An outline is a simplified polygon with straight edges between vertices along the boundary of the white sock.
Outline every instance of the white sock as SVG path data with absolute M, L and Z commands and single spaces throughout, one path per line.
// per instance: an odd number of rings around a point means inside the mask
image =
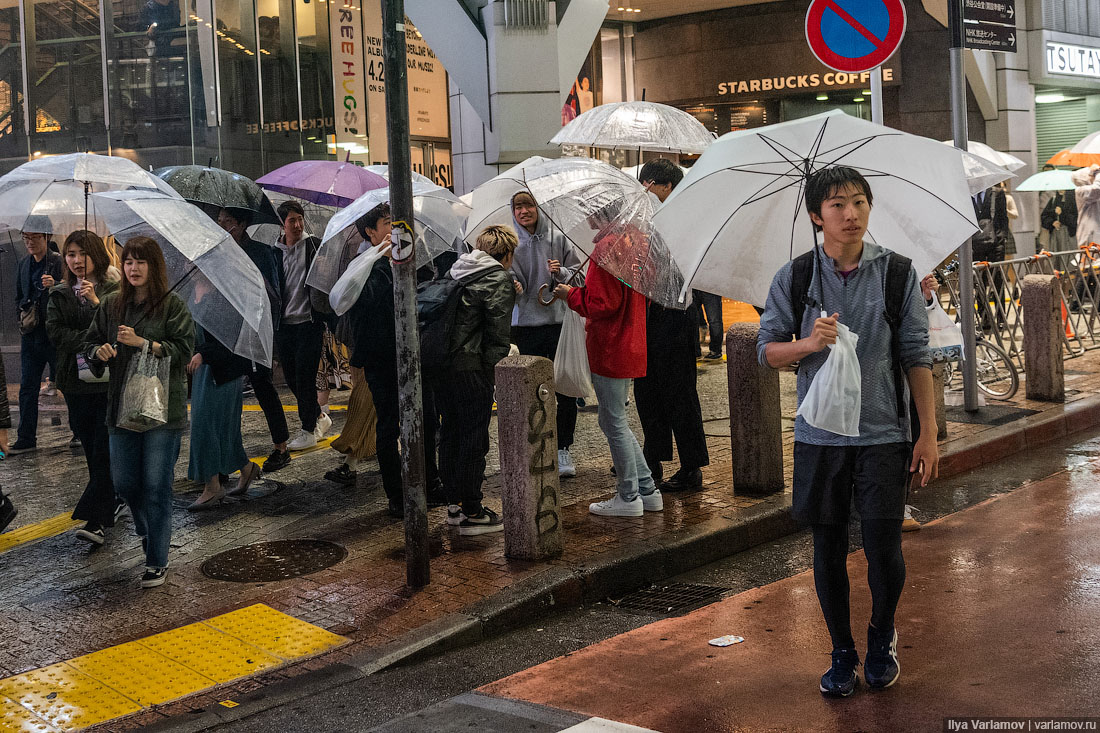
M 351 471 L 357 471 L 359 460 L 350 455 L 347 455 L 344 460 L 345 466 L 346 464 Z

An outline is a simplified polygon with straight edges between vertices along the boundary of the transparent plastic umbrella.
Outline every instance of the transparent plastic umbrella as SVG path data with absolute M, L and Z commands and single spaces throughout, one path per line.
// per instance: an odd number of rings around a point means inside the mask
M 960 151 L 965 175 L 970 193 L 974 195 L 991 187 L 996 184 L 1017 177 L 1014 173 L 991 162 L 987 159 L 968 152 Z
M 155 189 L 167 193 L 170 189 L 161 179 L 126 158 L 85 153 L 69 154 L 37 158 L 20 165 L 7 175 L 16 177 L 25 176 L 43 177 L 58 181 L 76 181 L 109 186 L 112 190 L 139 189 Z
M 604 104 L 583 113 L 567 124 L 551 139 L 551 143 L 562 145 L 577 145 L 601 148 L 627 149 L 694 154 L 701 153 L 715 140 L 715 136 L 693 116 L 677 108 L 655 102 L 636 101 Z
M 663 236 L 652 227 L 651 220 L 656 209 L 653 196 L 633 177 L 603 162 L 589 158 L 568 157 L 554 160 L 534 156 L 473 190 L 473 209 L 468 220 L 466 241 L 472 243 L 485 226 L 496 224 L 515 227 L 510 203 L 516 193 L 527 190 L 536 201 L 541 214 L 568 237 L 575 247 L 631 287 L 655 302 L 669 307 L 684 308 L 677 298 L 684 281 L 681 271 L 673 259 Z
M 918 272 L 929 272 L 978 229 L 960 151 L 936 141 L 873 124 L 836 110 L 793 121 L 726 134 L 704 153 L 654 216 L 654 223 L 664 235 L 687 280 L 681 297 L 692 287 L 756 305 L 763 306 L 772 280 L 781 265 L 811 249 L 817 239 L 805 210 L 804 189 L 807 176 L 826 167 L 849 166 L 866 176 L 874 196 L 867 234 L 876 242 L 911 259 Z
M 339 209 L 337 207 L 318 204 L 289 195 L 273 191 L 267 191 L 267 195 L 272 204 L 277 210 L 280 205 L 286 201 L 294 201 L 303 207 L 305 219 L 305 237 L 322 237 L 329 221 Z M 270 223 L 264 223 L 250 226 L 247 231 L 251 239 L 270 245 L 277 244 L 282 234 L 282 226 Z
M 971 154 L 988 161 L 1001 168 L 1013 172 L 1026 166 L 1025 162 L 1017 157 L 997 150 L 985 143 L 967 140 L 967 151 Z M 950 146 L 954 146 L 953 140 L 944 140 L 943 143 Z
M 448 190 L 430 182 L 417 182 L 413 184 L 414 230 L 416 237 L 416 255 L 418 264 L 427 264 L 445 252 L 454 251 L 461 238 L 469 208 Z M 358 219 L 379 205 L 389 201 L 389 189 L 385 188 L 367 192 L 347 207 L 337 212 L 330 220 L 307 279 L 307 284 L 328 293 L 355 254 L 362 239 L 354 224 Z
M 259 185 L 247 177 L 223 169 L 193 165 L 181 165 L 160 168 L 153 172 L 165 181 L 184 198 L 216 216 L 218 209 L 224 208 L 231 211 L 248 212 L 252 225 L 264 223 L 281 224 L 275 210 Z
M 389 167 L 385 164 L 365 165 L 365 169 L 370 172 L 381 176 L 388 181 L 389 179 Z M 435 184 L 431 179 L 415 171 L 411 171 L 411 177 L 413 184 L 418 183 Z
M 270 366 L 272 359 L 272 315 L 265 285 L 260 272 L 229 234 L 216 225 L 201 209 L 186 201 L 153 192 L 125 191 L 94 194 L 96 210 L 111 234 L 122 244 L 136 236 L 149 236 L 158 242 L 165 258 L 170 286 L 185 301 L 195 321 L 230 350 L 252 361 Z

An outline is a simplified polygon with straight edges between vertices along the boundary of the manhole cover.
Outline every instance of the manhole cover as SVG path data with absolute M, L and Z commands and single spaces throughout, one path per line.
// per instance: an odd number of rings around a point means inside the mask
M 618 608 L 639 614 L 669 616 L 678 615 L 692 611 L 719 600 L 722 593 L 727 592 L 727 588 L 696 584 L 675 583 L 664 585 L 658 585 L 631 593 L 614 603 Z
M 332 542 L 310 539 L 297 539 L 256 543 L 232 549 L 211 557 L 202 564 L 202 572 L 210 578 L 233 582 L 262 582 L 282 580 L 306 575 L 334 565 L 344 559 L 348 554 L 345 548 Z

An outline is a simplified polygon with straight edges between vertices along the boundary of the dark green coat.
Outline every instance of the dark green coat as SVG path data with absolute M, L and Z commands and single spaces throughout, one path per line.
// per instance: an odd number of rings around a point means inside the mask
M 462 301 L 455 314 L 454 333 L 452 337 L 453 369 L 457 371 L 490 370 L 509 353 L 512 311 L 515 301 L 515 285 L 510 272 L 498 267 L 465 285 Z
M 120 322 L 116 315 L 115 300 L 121 297 L 121 292 L 115 292 L 102 299 L 85 336 L 84 356 L 89 359 L 100 346 L 106 343 L 116 344 L 118 325 L 135 325 L 136 335 L 162 344 L 165 356 L 171 358 L 169 387 L 168 422 L 165 428 L 182 429 L 187 426 L 186 398 L 187 388 L 185 368 L 194 353 L 194 325 L 190 314 L 182 299 L 174 293 L 169 293 L 156 313 L 137 323 L 144 313 L 144 308 L 130 304 Z M 115 427 L 123 383 L 130 360 L 141 351 L 137 348 L 118 344 L 118 356 L 110 361 L 109 402 L 107 421 L 108 427 Z
M 82 304 L 69 284 L 61 283 L 51 288 L 48 301 L 46 327 L 49 338 L 56 350 L 57 358 L 55 376 L 56 387 L 66 395 L 105 393 L 108 389 L 108 383 L 91 383 L 80 381 L 75 357 L 84 350 L 86 332 L 93 319 L 96 307 L 89 303 Z M 108 280 L 97 284 L 95 288 L 96 295 L 101 301 L 109 294 L 119 290 L 118 282 Z

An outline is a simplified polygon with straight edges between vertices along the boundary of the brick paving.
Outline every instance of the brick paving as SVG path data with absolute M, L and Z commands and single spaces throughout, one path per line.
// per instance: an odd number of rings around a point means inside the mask
M 431 510 L 432 584 L 416 593 L 404 587 L 403 527 L 385 514 L 385 500 L 376 471 L 369 471 L 356 488 L 346 489 L 317 479 L 338 460 L 330 450 L 298 457 L 288 468 L 268 477 L 254 495 L 200 515 L 183 511 L 201 489 L 181 479 L 177 485 L 170 573 L 165 586 L 145 592 L 136 584 L 144 560 L 128 519 L 103 549 L 91 550 L 69 533 L 11 549 L 0 556 L 0 626 L 9 631 L 0 650 L 0 677 L 5 677 L 259 602 L 352 639 L 353 643 L 332 653 L 102 726 L 102 730 L 128 730 L 243 694 L 310 669 L 318 669 L 387 643 L 424 624 L 463 609 L 525 579 L 556 568 L 581 566 L 604 554 L 717 518 L 731 519 L 761 501 L 731 492 L 725 365 L 712 363 L 701 367 L 699 383 L 712 461 L 705 471 L 703 491 L 665 496 L 665 511 L 638 519 L 595 518 L 587 513 L 587 503 L 615 491 L 607 449 L 592 406 L 582 409 L 575 448 L 578 476 L 561 484 L 566 551 L 560 559 L 538 563 L 511 560 L 503 556 L 503 534 L 462 538 L 445 527 L 445 509 Z M 68 430 L 48 424 L 51 416 L 64 418 L 61 398 L 44 407 L 38 454 L 10 458 L 0 469 L 6 490 L 10 490 L 22 512 L 15 527 L 70 509 L 86 477 L 82 458 L 67 450 Z M 274 583 L 229 583 L 206 578 L 198 568 L 205 559 L 226 549 L 258 541 L 306 537 L 329 540 L 347 547 L 349 557 L 333 567 L 305 577 Z M 1067 404 L 1092 396 L 1100 384 L 1100 351 L 1066 362 Z M 995 427 L 950 422 L 945 452 L 962 451 Z M 265 454 L 269 448 L 261 413 L 245 414 L 246 448 L 251 456 Z M 793 415 L 793 375 L 784 373 L 783 379 L 785 442 L 789 479 Z M 490 506 L 500 506 L 499 466 L 492 450 L 485 493 Z M 1027 401 L 1022 387 L 1012 406 L 1049 413 L 1071 407 Z M 176 472 L 178 480 L 186 476 L 186 440 Z M 347 392 L 333 392 L 333 405 L 347 400 Z M 336 431 L 344 414 L 333 411 Z

